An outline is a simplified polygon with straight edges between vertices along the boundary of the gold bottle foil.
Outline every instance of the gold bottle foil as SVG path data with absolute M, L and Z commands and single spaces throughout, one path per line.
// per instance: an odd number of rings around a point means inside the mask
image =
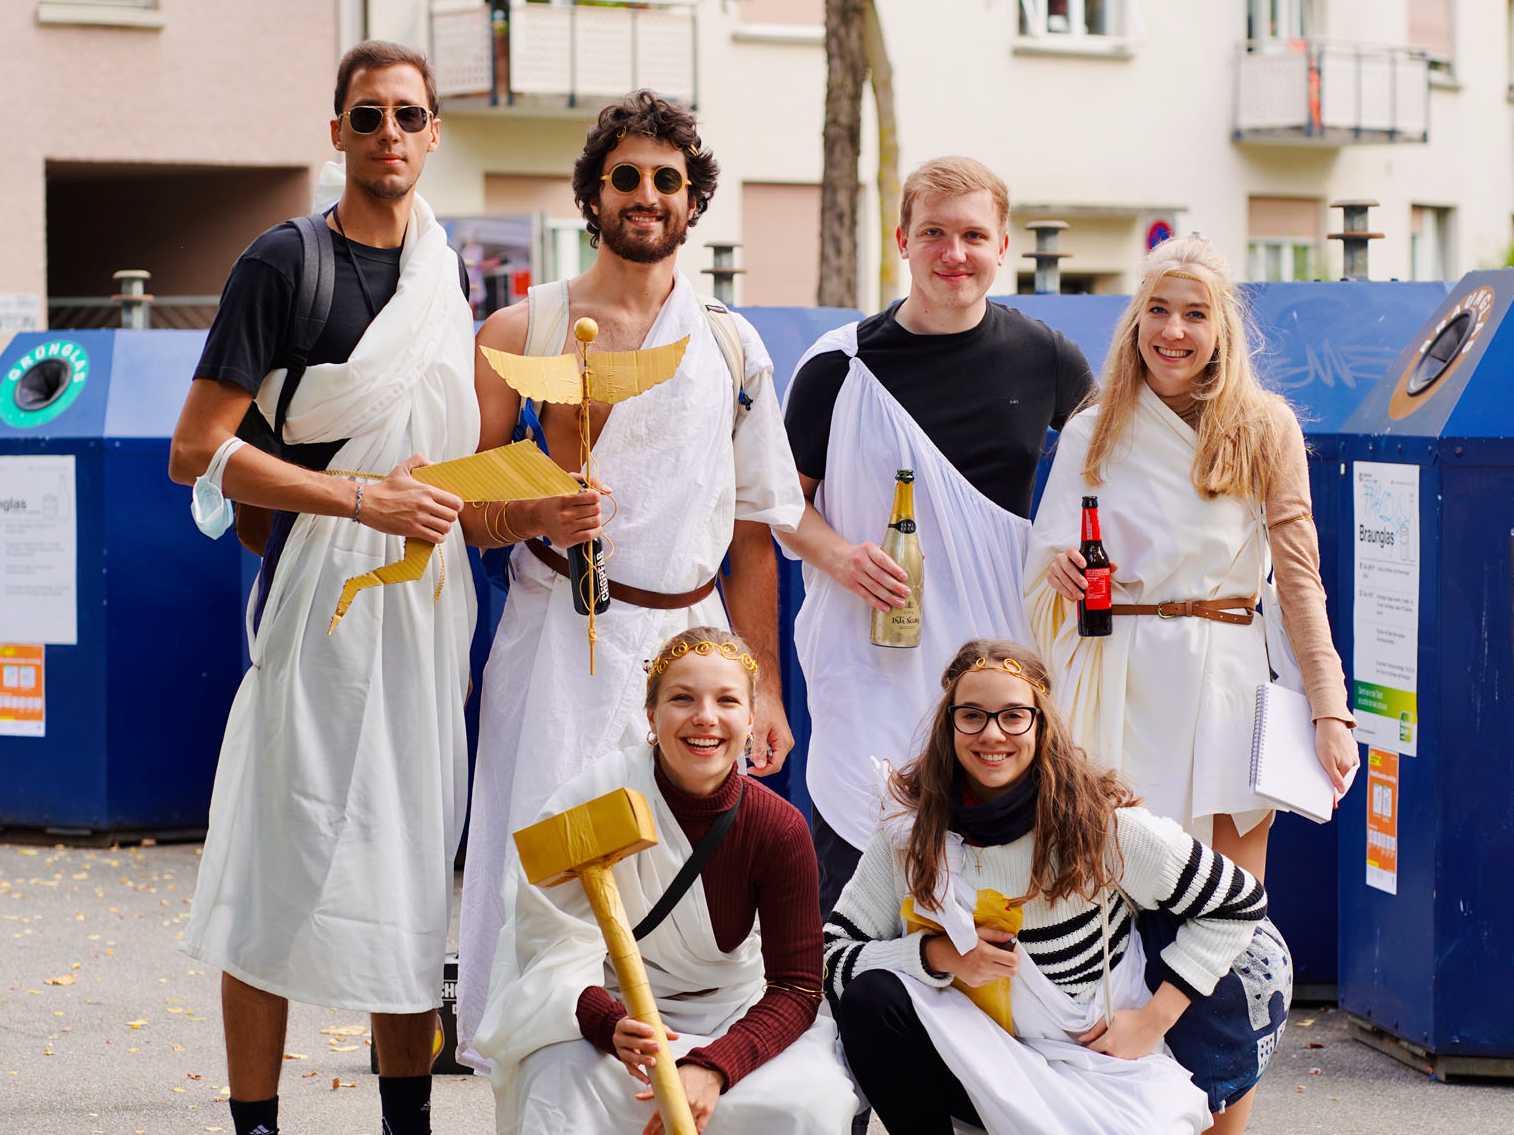
M 924 572 L 924 561 L 914 518 L 913 491 L 913 470 L 901 469 L 897 474 L 893 509 L 881 548 L 906 572 L 910 588 L 910 596 L 905 606 L 884 612 L 875 610 L 871 614 L 870 640 L 874 645 L 893 648 L 911 648 L 919 646 L 922 624 L 922 607 Z

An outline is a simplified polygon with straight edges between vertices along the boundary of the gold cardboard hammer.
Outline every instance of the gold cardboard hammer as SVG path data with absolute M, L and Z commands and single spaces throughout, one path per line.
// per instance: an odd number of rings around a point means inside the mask
M 513 837 L 529 883 L 548 888 L 577 878 L 583 886 L 603 936 L 630 1016 L 653 1026 L 657 1040 L 657 1058 L 650 1071 L 654 1095 L 667 1135 L 696 1135 L 696 1128 L 632 931 L 612 872 L 613 864 L 659 842 L 648 801 L 634 789 L 620 788 L 515 832 Z

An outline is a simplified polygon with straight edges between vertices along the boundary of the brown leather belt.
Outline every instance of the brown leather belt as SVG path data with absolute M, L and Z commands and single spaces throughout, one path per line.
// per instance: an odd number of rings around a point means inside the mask
M 673 594 L 650 591 L 609 580 L 608 587 L 610 596 L 614 599 L 647 609 L 670 610 L 692 607 L 712 593 L 716 585 L 716 579 L 712 578 L 703 585 L 687 592 Z M 525 543 L 531 553 L 542 563 L 560 576 L 568 577 L 568 562 L 565 557 L 548 548 L 537 539 L 529 539 Z
M 1206 600 L 1191 600 L 1173 601 L 1156 604 L 1112 604 L 1110 610 L 1114 615 L 1155 615 L 1160 618 L 1198 617 L 1236 625 L 1248 625 L 1254 620 L 1255 597 L 1237 597 Z

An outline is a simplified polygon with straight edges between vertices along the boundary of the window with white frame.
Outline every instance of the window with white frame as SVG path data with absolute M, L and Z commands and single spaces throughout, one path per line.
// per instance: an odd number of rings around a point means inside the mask
M 1286 41 L 1306 38 L 1322 34 L 1323 28 L 1322 0 L 1245 0 L 1247 16 L 1247 39 L 1251 41 Z
M 1248 279 L 1260 282 L 1289 282 L 1313 280 L 1320 278 L 1316 266 L 1316 245 L 1306 238 L 1276 238 L 1248 241 Z
M 1316 198 L 1301 198 L 1254 196 L 1248 199 L 1248 279 L 1255 281 L 1282 282 L 1314 280 L 1321 276 L 1319 252 L 1324 214 L 1323 200 Z
M 1410 244 L 1411 280 L 1440 281 L 1452 279 L 1454 275 L 1452 240 L 1452 208 L 1411 205 Z
M 1019 31 L 1022 36 L 1041 37 L 1063 36 L 1073 39 L 1088 37 L 1122 37 L 1129 34 L 1134 0 L 1019 0 Z

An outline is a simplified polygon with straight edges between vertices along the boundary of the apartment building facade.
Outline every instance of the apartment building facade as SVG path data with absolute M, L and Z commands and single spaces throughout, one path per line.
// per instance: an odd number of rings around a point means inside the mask
M 1342 226 L 1336 198 L 1375 198 L 1374 277 L 1441 278 L 1505 261 L 1514 211 L 1509 0 L 1107 0 L 878 0 L 894 78 L 902 169 L 941 153 L 971 153 L 1006 177 L 1015 207 L 1013 246 L 998 286 L 1005 292 L 1030 288 L 1029 220 L 1064 219 L 1064 288 L 1124 291 L 1146 246 L 1166 231 L 1199 231 L 1216 241 L 1243 278 L 1331 278 L 1341 275 L 1340 248 L 1325 237 Z M 443 79 L 448 144 L 427 175 L 427 192 L 445 214 L 537 221 L 536 274 L 563 275 L 582 263 L 572 233 L 578 223 L 563 178 L 595 109 L 625 86 L 652 85 L 695 103 L 723 168 L 722 189 L 682 256 L 689 272 L 710 267 L 709 242 L 740 244 L 740 302 L 806 304 L 815 295 L 824 71 L 823 0 L 735 0 L 623 5 L 517 0 L 368 0 L 369 31 L 429 46 Z M 877 305 L 878 213 L 871 191 L 864 202 L 862 307 Z M 877 161 L 873 109 L 866 106 L 862 168 L 867 184 Z
M 623 91 L 646 84 L 694 105 L 722 168 L 721 189 L 680 256 L 683 269 L 708 283 L 714 244 L 736 246 L 740 303 L 811 305 L 816 295 L 824 85 L 823 0 L 703 0 L 632 3 L 580 0 L 113 0 L 15 0 L 0 7 L 0 60 L 34 107 L 0 191 L 9 240 L 0 243 L 0 330 L 90 318 L 60 301 L 109 295 L 115 268 L 148 268 L 155 294 L 211 301 L 236 253 L 265 225 L 308 208 L 318 167 L 330 154 L 326 125 L 334 65 L 342 50 L 365 35 L 407 41 L 432 55 L 442 91 L 443 142 L 421 185 L 471 266 L 478 314 L 518 298 L 529 282 L 577 272 L 591 256 L 566 178 L 596 109 Z M 997 289 L 1030 289 L 1031 220 L 1063 219 L 1064 290 L 1126 291 L 1145 247 L 1165 232 L 1199 231 L 1214 239 L 1246 279 L 1335 278 L 1341 271 L 1335 198 L 1375 198 L 1373 277 L 1444 278 L 1505 261 L 1514 211 L 1514 118 L 1510 69 L 1512 0 L 938 0 L 877 0 L 893 70 L 901 171 L 940 153 L 971 153 L 1006 177 L 1014 206 L 1012 246 Z M 876 166 L 875 112 L 864 105 L 861 307 L 878 306 L 882 227 L 871 178 Z M 208 317 L 184 308 L 185 326 Z

